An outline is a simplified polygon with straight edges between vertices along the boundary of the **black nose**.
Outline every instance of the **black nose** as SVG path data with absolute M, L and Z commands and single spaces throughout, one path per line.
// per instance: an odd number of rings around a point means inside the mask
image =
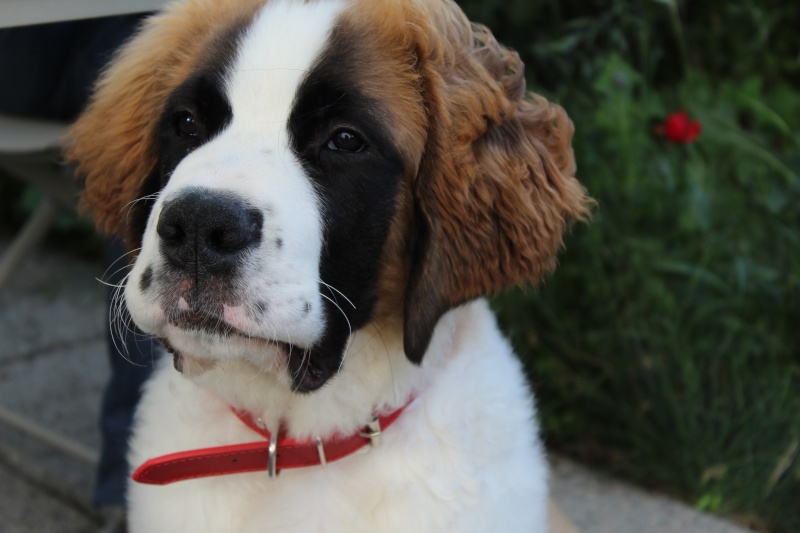
M 250 206 L 233 194 L 216 192 L 205 189 L 193 189 L 164 204 L 156 229 L 160 239 L 160 251 L 170 264 L 180 270 L 195 270 L 199 273 L 219 274 L 230 274 L 241 260 L 245 252 L 260 242 L 263 220 L 260 211 Z

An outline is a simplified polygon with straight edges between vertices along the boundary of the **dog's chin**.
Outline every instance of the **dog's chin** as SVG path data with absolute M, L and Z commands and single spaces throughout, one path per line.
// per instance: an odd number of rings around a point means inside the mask
M 246 362 L 265 370 L 277 366 L 274 362 L 284 360 L 293 347 L 287 343 L 260 337 L 243 332 L 220 318 L 200 313 L 183 312 L 173 316 L 168 323 L 161 325 L 157 334 L 162 345 L 173 357 L 173 363 L 176 370 L 187 376 L 195 376 L 203 374 L 223 362 L 237 361 Z
M 285 342 L 249 335 L 226 323 L 214 318 L 195 316 L 190 316 L 183 319 L 174 320 L 164 327 L 159 340 L 167 351 L 172 355 L 174 368 L 179 372 L 188 377 L 200 376 L 226 361 L 237 360 L 256 366 L 261 371 L 279 368 L 290 375 L 292 391 L 299 393 L 311 393 L 323 387 L 336 372 L 328 371 L 314 363 L 312 355 L 314 350 Z

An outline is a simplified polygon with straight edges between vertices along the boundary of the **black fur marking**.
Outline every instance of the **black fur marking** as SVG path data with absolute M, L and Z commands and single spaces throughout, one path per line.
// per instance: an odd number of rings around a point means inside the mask
M 322 199 L 325 224 L 320 270 L 320 279 L 345 295 L 352 305 L 325 284 L 320 284 L 320 292 L 328 298 L 323 300 L 327 322 L 323 338 L 308 350 L 307 356 L 298 350 L 291 354 L 289 366 L 298 391 L 315 391 L 338 371 L 349 334 L 348 321 L 354 330 L 364 326 L 371 318 L 375 302 L 381 254 L 391 221 L 396 211 L 396 199 L 404 168 L 402 158 L 391 140 L 386 113 L 379 104 L 363 95 L 352 77 L 353 65 L 361 61 L 359 41 L 335 31 L 328 47 L 299 88 L 289 120 L 289 128 L 292 146 Z M 363 145 L 356 151 L 337 149 L 340 143 L 331 142 L 342 129 L 356 135 Z
M 263 316 L 264 315 L 268 312 L 269 308 L 269 304 L 265 301 L 259 301 L 254 304 L 255 310 L 258 314 Z
M 151 210 L 156 201 L 155 196 L 167 182 L 171 174 L 183 158 L 192 151 L 218 134 L 230 123 L 232 112 L 224 91 L 225 80 L 236 56 L 238 44 L 246 26 L 241 24 L 230 28 L 211 44 L 207 58 L 185 82 L 175 89 L 167 101 L 157 126 L 157 136 L 158 162 L 152 174 L 145 180 L 139 197 L 149 199 L 134 203 L 128 216 L 128 229 L 126 242 L 131 249 L 140 246 Z M 194 116 L 199 129 L 197 137 L 180 137 L 176 122 L 177 115 L 187 112 Z
M 206 70 L 194 75 L 182 84 L 170 97 L 161 118 L 159 128 L 160 166 L 161 185 L 165 186 L 171 174 L 184 157 L 219 134 L 232 120 L 232 110 L 224 94 L 222 87 L 222 75 L 214 70 Z M 186 112 L 194 117 L 197 133 L 191 136 L 183 134 L 179 121 Z
M 153 269 L 151 265 L 146 267 L 146 268 L 140 279 L 140 289 L 142 292 L 146 292 L 152 284 L 153 276 Z

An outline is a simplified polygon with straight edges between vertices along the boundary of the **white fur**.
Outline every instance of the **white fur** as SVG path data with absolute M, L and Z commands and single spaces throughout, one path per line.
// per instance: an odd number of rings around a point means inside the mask
M 265 406 L 276 406 L 301 427 L 313 434 L 312 427 L 331 428 L 343 419 L 363 425 L 369 418 L 370 405 L 398 406 L 412 390 L 417 398 L 384 434 L 383 445 L 326 465 L 282 471 L 278 479 L 269 479 L 266 472 L 239 474 L 179 482 L 168 486 L 129 485 L 129 524 L 132 532 L 360 532 L 507 532 L 544 533 L 546 529 L 546 464 L 537 434 L 531 397 L 520 367 L 484 301 L 477 301 L 452 311 L 441 319 L 421 370 L 407 363 L 399 338 L 381 338 L 366 331 L 355 334 L 362 349 L 350 355 L 347 364 L 326 388 L 305 397 L 275 386 L 270 376 L 242 367 L 216 369 L 204 375 L 203 385 L 215 382 L 214 389 L 229 391 L 227 401 L 175 372 L 165 357 L 154 378 L 149 382 L 138 412 L 139 421 L 131 447 L 130 461 L 135 466 L 157 455 L 197 448 L 255 441 L 261 438 L 241 423 L 230 411 L 229 400 L 254 401 Z
M 318 532 L 545 532 L 546 467 L 535 424 L 533 404 L 521 368 L 483 300 L 449 311 L 439 322 L 421 368 L 409 363 L 404 352 L 401 323 L 371 324 L 351 335 L 341 371 L 319 390 L 307 395 L 294 393 L 279 351 L 264 338 L 309 345 L 322 334 L 325 322 L 318 280 L 324 222 L 312 185 L 289 148 L 285 124 L 298 84 L 319 54 L 343 5 L 337 1 L 302 3 L 277 0 L 267 4 L 243 38 L 226 90 L 233 109 L 233 121 L 219 136 L 190 154 L 179 164 L 152 210 L 140 253 L 126 288 L 126 299 L 136 324 L 146 332 L 168 338 L 176 349 L 213 364 L 209 371 L 189 377 L 173 370 L 168 357 L 162 358 L 139 406 L 129 457 L 132 469 L 155 456 L 194 449 L 261 440 L 230 412 L 231 406 L 248 410 L 273 429 L 282 423 L 291 437 L 302 439 L 355 433 L 369 421 L 375 409 L 394 409 L 415 398 L 396 423 L 385 432 L 381 448 L 367 449 L 325 466 L 286 470 L 272 481 L 265 472 L 221 476 L 160 486 L 129 484 L 129 526 L 133 533 Z M 241 279 L 249 301 L 224 307 L 223 319 L 251 336 L 228 338 L 185 332 L 168 323 L 158 295 L 143 294 L 138 281 L 149 266 L 158 274 L 163 265 L 155 229 L 163 204 L 190 186 L 240 193 L 264 210 L 264 237 Z M 242 309 L 258 300 L 270 301 L 269 313 L 258 324 Z M 314 311 L 306 317 L 299 311 L 302 300 L 312 301 Z M 268 248 L 277 236 L 284 242 L 280 255 Z

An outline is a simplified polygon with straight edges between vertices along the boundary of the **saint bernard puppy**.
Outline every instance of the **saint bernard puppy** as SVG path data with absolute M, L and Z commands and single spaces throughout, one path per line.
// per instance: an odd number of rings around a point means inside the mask
M 168 352 L 144 390 L 130 447 L 129 527 L 132 532 L 544 532 L 546 528 L 546 466 L 529 387 L 483 296 L 514 284 L 535 282 L 552 269 L 569 222 L 586 217 L 590 200 L 574 176 L 571 121 L 560 107 L 525 91 L 522 62 L 484 27 L 470 23 L 452 0 L 180 0 L 148 20 L 103 75 L 89 105 L 70 133 L 67 154 L 86 183 L 82 204 L 104 231 L 123 236 L 136 255 L 124 286 L 124 300 L 138 329 L 160 339 Z

